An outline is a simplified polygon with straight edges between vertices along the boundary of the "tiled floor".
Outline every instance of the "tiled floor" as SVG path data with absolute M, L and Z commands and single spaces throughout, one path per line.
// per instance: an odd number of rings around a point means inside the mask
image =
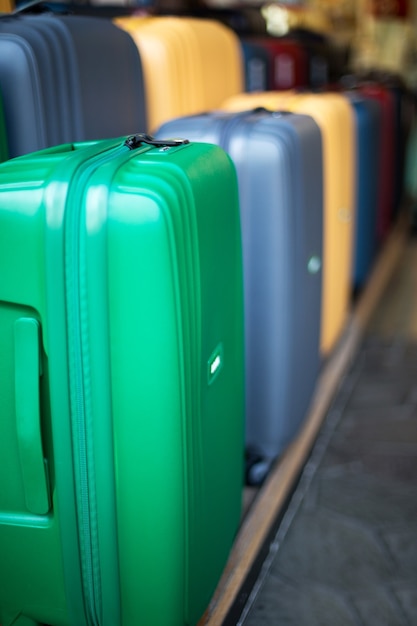
M 311 456 L 279 529 L 239 623 L 252 626 L 417 626 L 417 241 L 412 239 L 369 327 L 364 343 L 331 406 Z

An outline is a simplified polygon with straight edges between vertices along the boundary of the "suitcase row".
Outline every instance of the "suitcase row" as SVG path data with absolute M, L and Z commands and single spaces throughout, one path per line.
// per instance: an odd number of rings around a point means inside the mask
M 403 147 L 394 147 L 393 107 L 386 114 L 380 99 L 355 88 L 355 93 L 298 94 L 294 93 L 224 94 L 217 111 L 168 121 L 157 130 L 155 140 L 133 131 L 145 122 L 132 76 L 142 67 L 131 38 L 107 20 L 98 40 L 90 18 L 40 16 L 10 19 L 0 38 L 8 63 L 0 63 L 8 140 L 17 137 L 26 155 L 0 166 L 0 313 L 2 421 L 0 443 L 3 462 L 0 498 L 0 618 L 2 626 L 46 624 L 54 626 L 196 624 L 219 578 L 239 524 L 244 448 L 261 461 L 250 468 L 253 480 L 262 479 L 265 467 L 283 451 L 302 425 L 323 359 L 333 350 L 347 321 L 352 287 L 364 285 L 377 249 L 393 224 L 398 170 L 382 159 L 381 141 L 401 155 Z M 381 177 L 388 178 L 390 203 L 382 208 Z M 111 95 L 107 80 L 113 66 L 120 82 Z M 371 89 L 393 93 L 374 81 Z M 85 57 L 90 44 L 99 55 Z
M 196 113 L 216 108 L 228 97 L 245 90 L 300 87 L 311 83 L 303 78 L 306 73 L 305 54 L 300 44 L 266 36 L 256 42 L 239 38 L 233 31 L 219 22 L 194 18 L 162 17 L 119 17 L 112 20 L 90 16 L 38 14 L 1 19 L 0 90 L 4 93 L 10 157 L 70 140 L 74 141 L 104 138 L 139 130 L 153 131 L 162 123 L 177 116 Z M 272 57 L 266 70 L 256 55 L 249 56 L 249 52 L 255 47 Z M 273 81 L 253 78 L 270 72 L 277 78 Z M 28 99 L 28 91 L 37 96 Z
M 365 286 L 377 253 L 383 244 L 399 211 L 403 171 L 397 164 L 403 160 L 406 141 L 400 142 L 401 133 L 409 134 L 396 125 L 393 95 L 383 84 L 358 82 L 356 90 L 323 93 L 267 92 L 234 96 L 222 104 L 223 111 L 180 118 L 166 123 L 157 131 L 156 137 L 180 136 L 219 145 L 228 152 L 236 166 L 239 184 L 244 267 L 246 386 L 246 447 L 253 465 L 247 468 L 250 481 L 256 481 L 295 436 L 307 412 L 322 363 L 335 348 L 347 323 L 353 294 Z M 285 126 L 295 145 L 283 138 Z M 410 103 L 405 96 L 401 104 L 406 112 Z

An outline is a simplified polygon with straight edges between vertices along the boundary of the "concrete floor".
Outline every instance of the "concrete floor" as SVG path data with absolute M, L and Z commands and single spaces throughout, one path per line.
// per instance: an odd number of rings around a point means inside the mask
M 372 320 L 360 351 L 331 405 L 317 441 L 238 624 L 251 626 L 417 626 L 417 241 L 412 238 Z

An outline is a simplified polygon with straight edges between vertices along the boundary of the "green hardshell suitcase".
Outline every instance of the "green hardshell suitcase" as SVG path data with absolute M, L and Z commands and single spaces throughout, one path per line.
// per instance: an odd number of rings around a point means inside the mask
M 0 165 L 0 508 L 0 623 L 4 626 L 171 626 L 196 623 L 207 606 L 223 570 L 240 521 L 243 474 L 244 372 L 241 240 L 236 175 L 230 158 L 219 147 L 179 140 L 154 141 L 144 134 L 128 138 L 64 145 L 16 158 Z

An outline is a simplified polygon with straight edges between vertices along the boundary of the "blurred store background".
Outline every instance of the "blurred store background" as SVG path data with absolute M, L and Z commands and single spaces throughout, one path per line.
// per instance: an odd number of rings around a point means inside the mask
M 348 65 L 353 72 L 379 69 L 400 74 L 412 89 L 417 89 L 417 0 L 289 0 L 278 2 L 267 2 L 223 0 L 64 0 L 58 4 L 74 4 L 78 6 L 111 7 L 123 7 L 130 12 L 159 14 L 185 12 L 201 13 L 206 9 L 222 11 L 245 10 L 249 20 L 257 21 L 258 25 L 264 22 L 266 31 L 277 36 L 284 36 L 301 30 L 306 31 L 313 37 L 329 40 L 348 56 Z M 30 0 L 0 0 L 0 12 L 12 12 L 34 4 L 54 4 Z M 235 26 L 237 30 L 242 27 L 242 23 Z

